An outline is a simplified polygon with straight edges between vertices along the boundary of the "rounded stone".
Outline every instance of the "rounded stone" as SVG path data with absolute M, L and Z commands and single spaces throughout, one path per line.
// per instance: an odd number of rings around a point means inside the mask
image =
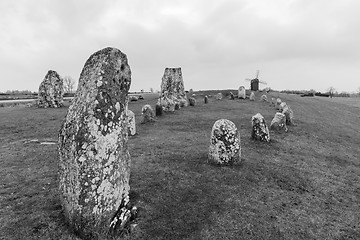
M 262 95 L 261 97 L 261 101 L 267 102 L 268 100 L 266 95 Z
M 293 124 L 293 120 L 294 116 L 293 112 L 289 105 L 287 105 L 283 107 L 282 112 L 285 115 L 286 119 L 286 123 L 287 125 L 291 125 Z
M 136 126 L 135 115 L 132 110 L 127 109 L 125 113 L 126 113 L 126 115 L 128 123 L 128 133 L 130 136 L 134 136 L 136 133 Z
M 143 106 L 141 111 L 142 113 L 142 119 L 141 123 L 146 123 L 156 121 L 154 120 L 155 114 L 151 106 L 147 104 Z
M 230 165 L 241 161 L 241 156 L 240 135 L 234 123 L 229 120 L 225 119 L 220 119 L 215 122 L 212 128 L 211 134 L 209 151 L 208 158 L 208 162 L 213 164 L 220 165 Z
M 216 94 L 216 98 L 215 96 L 216 100 L 221 100 L 223 97 L 222 93 L 220 93 Z
M 278 131 L 282 130 L 283 129 L 284 129 L 286 133 L 288 130 L 286 124 L 286 118 L 285 114 L 278 112 L 276 112 L 274 117 L 271 122 L 270 129 L 272 129 Z
M 189 99 L 189 105 L 191 106 L 195 106 L 196 104 L 196 99 L 192 97 L 190 98 Z
M 244 86 L 240 86 L 238 90 L 238 98 L 241 99 L 246 99 L 246 94 L 245 87 Z

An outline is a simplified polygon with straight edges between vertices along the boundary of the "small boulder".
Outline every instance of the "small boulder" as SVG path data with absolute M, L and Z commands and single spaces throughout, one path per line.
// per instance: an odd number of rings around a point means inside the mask
M 261 101 L 267 102 L 268 100 L 266 95 L 262 95 L 261 97 Z
M 208 162 L 213 164 L 220 165 L 230 165 L 241 161 L 241 156 L 240 135 L 234 123 L 229 120 L 225 119 L 220 119 L 215 122 L 212 128 L 211 134 L 209 151 L 208 158 Z
M 285 107 L 287 106 L 286 102 L 281 102 L 279 107 L 279 111 L 282 112 Z
M 196 99 L 192 97 L 190 98 L 189 99 L 189 105 L 191 106 L 195 106 L 196 102 Z
M 255 96 L 254 92 L 251 92 L 250 96 L 249 97 L 250 101 L 255 101 Z
M 293 123 L 293 112 L 291 108 L 289 108 L 291 107 L 287 105 L 283 108 L 282 112 L 286 117 L 286 124 L 288 125 L 292 125 Z
M 133 95 L 129 97 L 129 99 L 131 102 L 134 101 L 138 101 L 138 97 Z
M 221 100 L 223 97 L 222 93 L 218 93 L 216 96 L 216 100 Z
M 270 141 L 270 137 L 269 130 L 267 126 L 266 122 L 263 116 L 259 113 L 258 113 L 252 117 L 252 138 L 256 140 L 264 141 L 268 142 Z
M 141 122 L 142 124 L 150 122 L 154 122 L 155 120 L 154 121 L 155 114 L 151 106 L 147 104 L 142 107 L 142 120 Z
M 275 106 L 276 110 L 280 110 L 280 106 L 281 102 L 282 102 L 280 98 L 277 98 L 276 101 Z
M 282 130 L 283 129 L 284 129 L 286 133 L 288 130 L 286 123 L 286 117 L 283 113 L 277 112 L 276 112 L 274 117 L 272 121 L 271 122 L 270 129 L 272 129 L 278 131 Z

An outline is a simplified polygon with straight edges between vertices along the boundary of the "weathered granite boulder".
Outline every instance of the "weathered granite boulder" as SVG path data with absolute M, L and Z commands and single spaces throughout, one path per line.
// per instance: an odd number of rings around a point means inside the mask
M 249 97 L 250 101 L 255 101 L 255 96 L 254 92 L 251 92 L 250 96 Z
M 189 99 L 189 105 L 191 106 L 195 106 L 196 104 L 196 99 L 192 97 L 190 98 Z
M 262 95 L 261 97 L 261 101 L 267 102 L 268 100 L 266 95 Z
M 223 97 L 222 93 L 220 93 L 216 94 L 216 98 L 215 96 L 216 100 L 221 100 Z
M 270 137 L 269 130 L 267 126 L 266 122 L 263 116 L 259 113 L 255 114 L 257 115 L 252 116 L 252 138 L 256 140 L 264 141 L 268 142 L 270 141 Z
M 157 116 L 161 116 L 163 113 L 163 109 L 161 105 L 160 104 L 156 104 L 155 107 L 155 115 Z
M 44 79 L 41 83 L 39 87 L 37 105 L 41 108 L 45 108 L 49 107 L 54 108 L 58 108 L 63 106 L 63 96 L 64 92 L 63 85 L 63 81 L 59 74 L 55 71 L 51 70 L 49 70 Z
M 205 96 L 204 99 L 204 103 L 207 104 L 208 102 L 208 96 Z
M 126 113 L 127 118 L 128 122 L 128 133 L 130 136 L 134 136 L 136 133 L 136 126 L 135 115 L 131 110 L 127 109 L 125 113 Z
M 187 99 L 184 87 L 184 83 L 183 81 L 181 68 L 166 68 L 164 74 L 162 78 L 161 89 L 160 101 L 159 103 L 163 106 L 163 110 L 166 111 L 172 111 L 173 107 L 175 111 L 175 103 L 179 103 L 181 107 L 182 106 L 187 106 Z
M 245 87 L 244 86 L 240 86 L 238 90 L 238 98 L 241 99 L 246 99 L 246 94 Z
M 288 125 L 292 125 L 293 123 L 293 112 L 289 105 L 287 105 L 283 107 L 282 112 L 286 117 L 286 124 Z
M 155 114 L 151 106 L 147 104 L 142 107 L 142 120 L 141 122 L 142 124 L 150 122 L 154 122 L 155 120 L 154 121 Z
M 213 164 L 220 165 L 228 165 L 240 162 L 241 160 L 240 134 L 237 129 L 234 123 L 226 119 L 220 119 L 215 122 L 212 128 L 208 158 L 208 162 Z
M 131 81 L 131 72 L 126 55 L 116 48 L 105 48 L 91 55 L 85 64 L 80 76 L 78 89 L 59 132 L 59 191 L 65 218 L 73 230 L 85 239 L 98 239 L 104 234 L 122 230 L 129 222 L 135 210 L 129 203 L 129 197 L 130 157 L 127 146 L 128 134 L 126 112 L 128 101 L 128 92 Z
M 235 98 L 234 94 L 231 92 L 229 94 L 229 98 L 230 100 L 234 100 Z
M 286 133 L 288 130 L 286 123 L 286 117 L 283 113 L 277 112 L 276 112 L 274 117 L 272 121 L 271 122 L 270 129 L 272 129 L 278 131 L 282 130 L 283 129 L 284 129 Z
M 280 105 L 282 102 L 280 98 L 277 98 L 276 101 L 275 106 L 276 110 L 280 110 Z

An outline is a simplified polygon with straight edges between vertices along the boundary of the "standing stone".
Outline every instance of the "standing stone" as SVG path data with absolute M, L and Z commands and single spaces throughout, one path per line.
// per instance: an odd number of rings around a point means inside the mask
M 156 104 L 155 106 L 155 110 L 156 116 L 161 116 L 163 113 L 163 109 L 161 105 L 160 104 Z
M 193 89 L 190 89 L 189 92 L 189 96 L 192 96 L 193 94 Z
M 275 98 L 272 97 L 271 100 L 271 105 L 274 106 L 275 106 L 276 102 Z
M 291 108 L 289 108 L 291 107 L 287 105 L 283 108 L 282 112 L 286 117 L 286 124 L 288 125 L 292 125 L 293 123 L 293 112 Z
M 283 129 L 284 129 L 286 133 L 288 130 L 287 126 L 286 125 L 286 117 L 283 113 L 277 112 L 276 112 L 274 117 L 272 121 L 271 122 L 270 129 L 276 130 L 279 131 Z
M 282 112 L 285 107 L 287 106 L 286 102 L 281 102 L 279 107 L 279 111 Z
M 204 103 L 207 104 L 208 102 L 208 96 L 205 96 L 204 99 Z
M 79 79 L 79 86 L 59 133 L 59 189 L 62 207 L 67 221 L 71 227 L 82 237 L 88 239 L 96 239 L 107 233 L 122 230 L 129 221 L 134 211 L 129 204 L 129 197 L 130 157 L 127 145 L 128 137 L 127 120 L 125 112 L 128 104 L 128 92 L 131 81 L 131 72 L 126 55 L 116 48 L 105 48 L 93 54 L 86 62 Z
M 218 93 L 216 96 L 216 100 L 221 100 L 223 97 L 222 93 Z
M 258 113 L 252 117 L 252 138 L 256 140 L 264 141 L 268 142 L 270 141 L 270 137 L 269 130 L 267 126 L 266 122 L 263 116 L 259 113 Z
M 130 136 L 134 136 L 136 133 L 136 126 L 135 115 L 131 110 L 127 109 L 125 113 L 126 113 L 127 118 L 128 122 L 128 133 Z
M 251 92 L 250 96 L 249 97 L 250 101 L 255 101 L 255 96 L 254 92 Z
M 142 124 L 155 121 L 154 119 L 155 115 L 155 114 L 151 106 L 147 104 L 142 107 L 142 120 L 141 122 Z
M 55 71 L 51 70 L 49 70 L 44 79 L 41 83 L 39 87 L 37 105 L 41 108 L 45 108 L 49 107 L 54 108 L 58 108 L 63 106 L 63 96 L 64 92 L 63 87 L 63 81 L 59 74 Z
M 261 97 L 261 101 L 267 102 L 268 100 L 266 95 L 262 95 Z
M 192 97 L 190 98 L 189 99 L 189 105 L 191 106 L 195 106 L 196 102 L 196 99 Z
M 246 94 L 245 87 L 244 86 L 240 86 L 238 90 L 238 98 L 241 99 L 246 99 Z
M 162 78 L 161 89 L 161 94 L 159 100 L 159 104 L 163 106 L 163 110 L 166 111 L 174 111 L 175 109 L 175 105 L 177 102 L 181 106 L 185 106 L 187 105 L 187 101 L 186 94 L 184 89 L 184 85 L 182 75 L 181 68 L 166 68 L 164 74 Z
M 181 106 L 180 108 L 180 103 L 178 102 L 176 102 L 174 108 L 176 110 L 180 110 Z
M 235 163 L 240 162 L 241 157 L 240 134 L 237 129 L 234 123 L 226 119 L 220 119 L 215 122 L 212 128 L 211 135 L 209 151 L 208 160 L 209 163 L 220 165 L 229 165 Z
M 280 98 L 277 98 L 275 106 L 276 110 L 280 110 L 280 106 L 281 102 L 282 102 Z

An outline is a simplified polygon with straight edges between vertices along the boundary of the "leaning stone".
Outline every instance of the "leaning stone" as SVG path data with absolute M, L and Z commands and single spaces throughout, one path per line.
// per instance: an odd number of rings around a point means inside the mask
M 267 102 L 268 100 L 266 95 L 262 95 L 261 97 L 261 101 Z
M 286 123 L 286 117 L 283 113 L 277 112 L 276 112 L 274 117 L 272 121 L 271 122 L 270 129 L 272 129 L 278 131 L 282 130 L 283 129 L 284 129 L 286 133 L 288 130 Z
M 218 93 L 216 96 L 216 100 L 221 100 L 223 97 L 222 93 Z
M 246 99 L 246 94 L 245 87 L 244 86 L 240 86 L 238 90 L 238 98 L 241 99 Z
M 64 92 L 63 87 L 63 81 L 59 74 L 55 71 L 51 70 L 49 70 L 44 79 L 41 83 L 39 87 L 37 105 L 41 108 L 48 108 L 46 107 L 54 108 L 58 108 L 63 106 L 63 96 Z
M 264 141 L 268 142 L 270 141 L 270 137 L 269 130 L 267 126 L 266 122 L 263 116 L 259 113 L 258 113 L 252 117 L 252 138 L 256 140 Z
M 288 125 L 292 125 L 293 123 L 293 112 L 291 108 L 289 108 L 291 107 L 287 105 L 283 108 L 282 112 L 286 117 L 286 124 Z
M 212 128 L 208 158 L 208 162 L 213 164 L 220 165 L 230 165 L 241 161 L 241 156 L 240 135 L 234 123 L 226 119 L 220 119 L 215 122 Z
M 204 99 L 204 103 L 207 104 L 208 102 L 208 96 L 205 96 Z
M 254 92 L 251 92 L 250 96 L 249 97 L 250 101 L 255 101 L 255 96 Z
M 229 96 L 230 100 L 234 100 L 235 98 L 234 94 L 231 92 L 230 91 Z
M 189 105 L 191 106 L 195 106 L 196 102 L 196 99 L 192 97 L 190 98 L 189 99 Z
M 61 203 L 66 221 L 82 238 L 87 239 L 99 238 L 100 235 L 124 228 L 133 216 L 130 212 L 132 208 L 129 204 L 129 197 L 130 157 L 127 145 L 128 137 L 127 120 L 125 112 L 128 104 L 128 92 L 131 81 L 131 72 L 126 55 L 116 48 L 105 48 L 91 55 L 85 64 L 80 76 L 78 89 L 59 132 L 59 190 Z M 117 217 L 119 213 L 122 217 Z
M 135 115 L 131 110 L 127 109 L 126 112 L 126 114 L 128 122 L 128 133 L 131 137 L 132 136 L 136 134 L 136 126 Z
M 155 118 L 155 114 L 151 106 L 147 104 L 142 107 L 142 119 L 141 123 L 144 124 L 144 123 L 153 122 L 155 121 L 154 116 Z

